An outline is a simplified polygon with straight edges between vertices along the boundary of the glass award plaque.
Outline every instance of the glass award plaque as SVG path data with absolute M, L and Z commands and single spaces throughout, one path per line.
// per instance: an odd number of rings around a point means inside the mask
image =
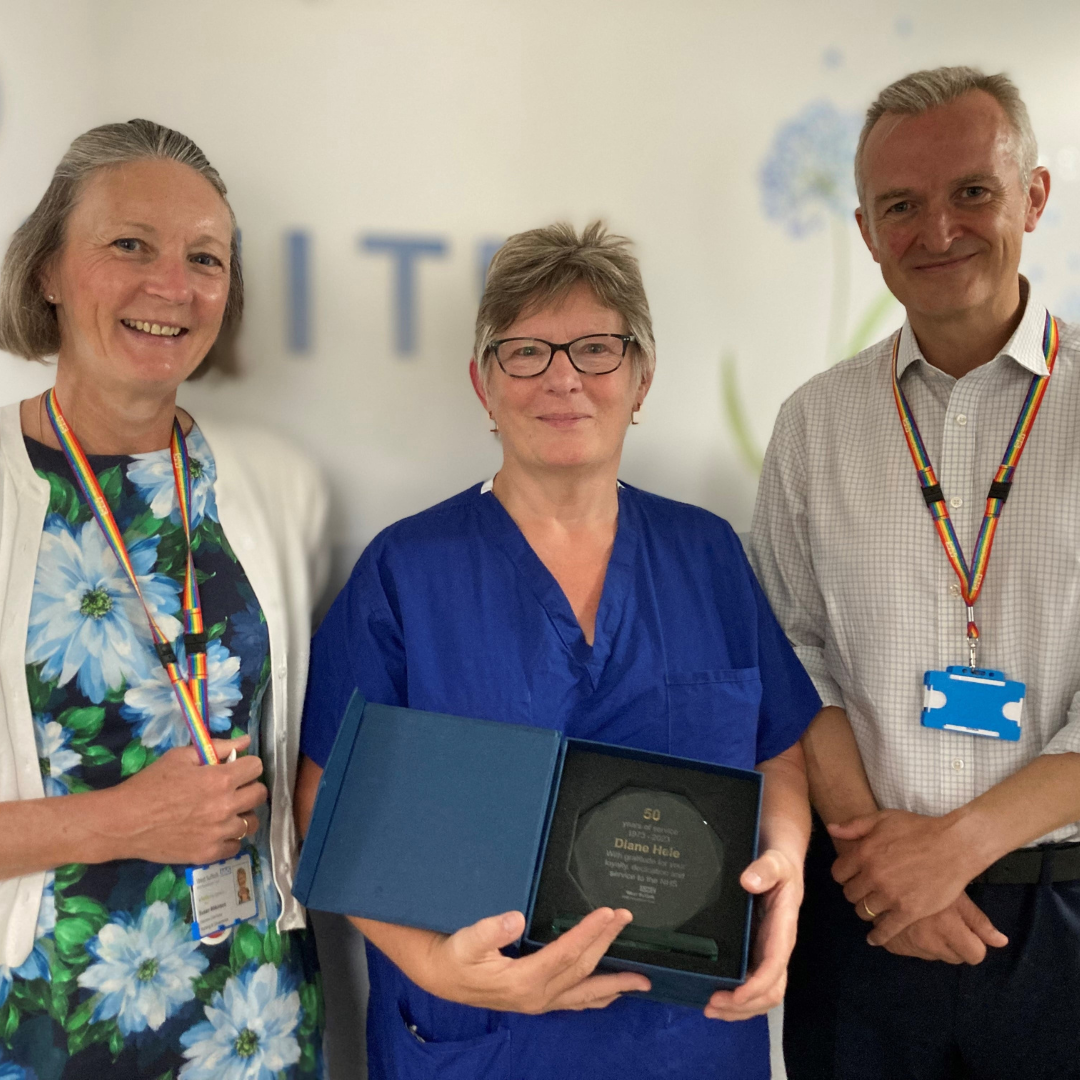
M 691 802 L 681 794 L 628 787 L 581 814 L 576 823 L 569 864 L 570 875 L 592 909 L 603 907 L 628 908 L 635 918 L 616 940 L 629 946 L 689 953 L 715 960 L 718 945 L 709 938 L 679 932 L 679 928 L 717 900 L 721 890 L 724 859 L 724 843 Z M 581 919 L 558 917 L 553 928 L 560 933 Z

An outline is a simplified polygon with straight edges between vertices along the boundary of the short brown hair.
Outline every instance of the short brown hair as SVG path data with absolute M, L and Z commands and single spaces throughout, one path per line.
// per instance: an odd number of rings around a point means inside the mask
M 55 308 L 42 294 L 42 274 L 64 244 L 67 223 L 88 177 L 99 169 L 143 160 L 168 159 L 189 166 L 205 178 L 221 196 L 229 212 L 232 231 L 230 250 L 230 287 L 219 335 L 192 377 L 199 377 L 212 367 L 232 374 L 237 370 L 235 340 L 243 310 L 244 290 L 236 223 L 221 175 L 213 168 L 199 147 L 187 136 L 149 120 L 134 119 L 127 122 L 102 125 L 77 136 L 61 160 L 40 203 L 12 237 L 0 273 L 0 348 L 35 361 L 58 352 L 61 343 Z
M 579 237 L 572 226 L 562 222 L 512 235 L 492 258 L 476 321 L 474 356 L 485 379 L 491 367 L 490 342 L 527 310 L 538 310 L 564 297 L 576 284 L 585 283 L 602 303 L 622 316 L 628 333 L 637 340 L 632 349 L 632 365 L 639 378 L 650 377 L 655 365 L 655 346 L 650 313 L 638 263 L 627 238 L 608 232 L 602 221 L 593 221 Z
M 862 167 L 866 141 L 873 127 L 884 114 L 917 115 L 952 102 L 972 91 L 982 91 L 993 97 L 1003 109 L 1013 133 L 1013 152 L 1019 167 L 1021 184 L 1026 187 L 1038 162 L 1037 144 L 1028 112 L 1017 87 L 1007 75 L 1001 73 L 988 76 L 978 69 L 966 66 L 955 66 L 924 70 L 912 73 L 886 87 L 868 109 L 855 154 L 855 180 L 861 204 L 863 199 Z

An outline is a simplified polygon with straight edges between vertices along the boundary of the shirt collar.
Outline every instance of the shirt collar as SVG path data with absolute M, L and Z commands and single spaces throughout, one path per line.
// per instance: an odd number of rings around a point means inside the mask
M 1043 346 L 1047 309 L 1038 301 L 1026 279 L 1021 278 L 1022 288 L 1027 290 L 1027 301 L 1023 317 L 1013 334 L 998 355 L 1008 356 L 1034 375 L 1046 376 L 1048 372 Z M 901 329 L 900 345 L 897 358 L 897 377 L 902 377 L 907 368 L 917 360 L 925 360 L 909 322 L 906 319 Z

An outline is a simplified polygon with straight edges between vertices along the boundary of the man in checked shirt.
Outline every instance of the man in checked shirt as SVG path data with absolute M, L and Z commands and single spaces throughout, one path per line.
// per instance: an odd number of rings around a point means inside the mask
M 749 546 L 760 581 L 826 704 L 803 739 L 818 822 L 807 863 L 805 899 L 785 1007 L 785 1048 L 791 1080 L 1080 1077 L 1080 327 L 1059 322 L 1056 362 L 1000 518 L 987 573 L 972 613 L 980 634 L 977 665 L 1027 685 L 1018 742 L 922 725 L 924 673 L 969 663 L 966 593 L 943 547 L 922 491 L 894 395 L 893 368 L 919 429 L 965 561 L 972 557 L 995 476 L 1034 380 L 1046 375 L 1054 338 L 1044 306 L 1018 270 L 1024 234 L 1035 230 L 1050 192 L 1025 107 L 1011 81 L 963 67 L 913 73 L 884 90 L 868 113 L 855 161 L 861 235 L 908 316 L 900 333 L 812 379 L 783 405 L 766 458 Z M 1001 715 L 971 721 L 992 733 Z

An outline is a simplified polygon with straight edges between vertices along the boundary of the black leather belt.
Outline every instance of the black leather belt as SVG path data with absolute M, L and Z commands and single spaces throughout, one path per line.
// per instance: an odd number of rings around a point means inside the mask
M 971 884 L 1037 884 L 1080 880 L 1080 841 L 1018 850 L 1009 853 L 995 862 L 973 880 Z

